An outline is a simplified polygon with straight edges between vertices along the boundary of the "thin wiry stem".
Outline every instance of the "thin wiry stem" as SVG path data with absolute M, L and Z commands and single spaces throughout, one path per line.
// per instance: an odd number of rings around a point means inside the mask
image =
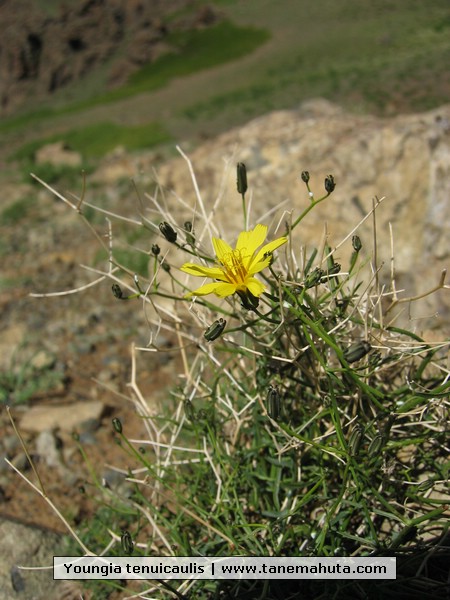
M 446 269 L 442 269 L 438 284 L 425 292 L 421 294 L 400 299 L 394 299 L 386 311 L 386 314 L 392 310 L 396 305 L 404 303 L 408 303 L 419 300 L 431 295 L 436 292 L 442 289 L 450 289 L 450 286 L 445 284 L 445 282 L 447 271 Z
M 5 462 L 29 485 L 32 489 L 40 495 L 51 508 L 62 522 L 72 536 L 82 549 L 86 556 L 98 556 L 92 552 L 87 548 L 71 526 L 53 502 L 46 494 L 43 490 L 36 486 L 22 473 L 5 457 Z

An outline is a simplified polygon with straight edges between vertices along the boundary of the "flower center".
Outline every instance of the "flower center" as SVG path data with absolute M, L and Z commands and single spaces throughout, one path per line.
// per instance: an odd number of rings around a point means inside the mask
M 243 257 L 240 250 L 233 250 L 232 252 L 225 254 L 222 258 L 222 264 L 224 268 L 225 275 L 226 275 L 230 282 L 237 284 L 244 284 L 248 275 L 247 271 L 243 263 Z

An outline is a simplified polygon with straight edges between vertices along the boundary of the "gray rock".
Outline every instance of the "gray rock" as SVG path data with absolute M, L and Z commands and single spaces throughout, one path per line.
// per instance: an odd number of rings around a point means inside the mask
M 25 431 L 34 432 L 40 432 L 52 430 L 58 428 L 63 431 L 71 432 L 88 419 L 100 419 L 104 406 L 101 401 L 78 401 L 69 404 L 48 406 L 34 406 L 30 408 L 20 421 L 20 428 Z
M 52 569 L 46 570 L 23 570 L 17 567 L 22 566 L 31 567 L 46 566 L 53 566 L 53 556 L 59 554 L 58 547 L 61 541 L 61 536 L 41 529 L 26 526 L 0 518 L 0 600 L 38 600 L 51 597 L 58 583 L 54 581 Z
M 51 369 L 55 364 L 56 360 L 54 356 L 43 350 L 41 350 L 32 357 L 30 361 L 30 366 L 37 370 L 43 371 L 41 370 Z
M 4 448 L 7 453 L 10 454 L 14 453 L 21 445 L 20 441 L 17 435 L 15 434 L 11 434 L 3 436 L 1 441 Z

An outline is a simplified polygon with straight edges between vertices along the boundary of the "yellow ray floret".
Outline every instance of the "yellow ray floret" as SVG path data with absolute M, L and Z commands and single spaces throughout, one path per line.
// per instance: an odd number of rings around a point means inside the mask
M 272 252 L 287 241 L 287 237 L 282 237 L 266 244 L 258 250 L 265 240 L 267 233 L 267 226 L 259 224 L 252 230 L 240 232 L 238 239 L 234 250 L 225 241 L 218 238 L 211 238 L 217 258 L 217 267 L 208 267 L 192 263 L 186 263 L 180 268 L 184 272 L 196 276 L 211 278 L 217 280 L 213 283 L 206 284 L 191 292 L 186 296 L 200 296 L 213 293 L 220 297 L 225 297 L 240 292 L 246 293 L 248 290 L 253 296 L 258 297 L 265 291 L 265 287 L 254 275 L 269 266 L 272 258 Z

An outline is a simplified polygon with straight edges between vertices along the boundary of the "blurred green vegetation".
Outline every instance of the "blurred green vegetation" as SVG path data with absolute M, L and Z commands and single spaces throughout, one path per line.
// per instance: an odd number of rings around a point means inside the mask
M 27 359 L 19 358 L 20 350 L 13 357 L 9 368 L 0 370 L 0 404 L 16 405 L 26 403 L 36 394 L 50 391 L 57 386 L 61 385 L 64 379 L 64 373 L 62 369 L 56 365 L 56 361 L 48 360 L 41 365 L 34 362 L 34 357 Z
M 51 136 L 24 144 L 11 158 L 15 160 L 33 160 L 37 150 L 44 145 L 62 140 L 69 148 L 78 152 L 86 159 L 99 158 L 116 147 L 123 146 L 130 151 L 154 146 L 170 140 L 170 136 L 161 125 L 154 123 L 149 123 L 137 126 L 123 126 L 110 122 L 102 122 L 78 128 L 69 130 L 61 134 L 55 134 Z
M 28 197 L 24 197 L 17 200 L 2 210 L 0 214 L 0 225 L 3 226 L 15 225 L 28 216 L 31 206 L 31 202 Z
M 448 3 L 439 0 L 426 4 L 401 0 L 395 3 L 379 0 L 363 5 L 353 0 L 347 0 L 337 3 L 322 0 L 316 3 L 290 2 L 279 3 L 290 7 L 283 16 L 275 14 L 272 3 L 268 3 L 260 10 L 273 18 L 274 31 L 285 29 L 283 38 L 277 38 L 277 45 L 266 64 L 262 61 L 247 81 L 237 80 L 236 85 L 229 89 L 207 94 L 205 98 L 184 108 L 181 115 L 190 119 L 204 122 L 226 112 L 225 118 L 232 119 L 238 115 L 249 118 L 255 114 L 282 108 L 292 108 L 297 103 L 310 98 L 323 97 L 356 111 L 386 113 L 430 109 L 448 101 L 450 79 L 447 65 L 450 52 L 450 19 Z M 298 25 L 298 36 L 288 22 L 289 18 Z
M 181 32 L 170 36 L 168 42 L 173 44 L 177 49 L 176 53 L 164 55 L 154 63 L 145 66 L 131 76 L 127 84 L 100 97 L 99 102 L 115 100 L 162 87 L 174 78 L 184 76 L 237 59 L 249 53 L 269 39 L 271 34 L 267 31 L 250 27 L 239 27 L 228 21 L 223 21 L 212 27 L 206 29 Z

